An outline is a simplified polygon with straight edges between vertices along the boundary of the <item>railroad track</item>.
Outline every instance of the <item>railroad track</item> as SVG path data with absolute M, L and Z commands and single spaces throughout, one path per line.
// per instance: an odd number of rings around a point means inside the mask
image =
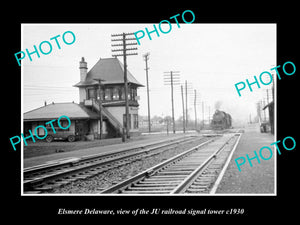
M 24 169 L 23 179 L 24 193 L 39 193 L 52 190 L 61 186 L 81 179 L 85 179 L 107 171 L 111 169 L 119 167 L 140 159 L 143 158 L 152 156 L 180 145 L 195 141 L 200 138 L 191 136 L 169 140 L 136 147 L 129 149 L 107 154 L 98 154 L 76 158 L 71 158 L 65 161 L 42 165 Z
M 180 194 L 178 193 L 193 194 L 210 193 L 211 189 L 215 189 L 214 184 L 223 168 L 226 160 L 236 146 L 239 140 L 241 134 L 224 134 L 223 136 L 217 139 L 206 141 L 188 150 L 134 176 L 99 193 L 102 194 Z

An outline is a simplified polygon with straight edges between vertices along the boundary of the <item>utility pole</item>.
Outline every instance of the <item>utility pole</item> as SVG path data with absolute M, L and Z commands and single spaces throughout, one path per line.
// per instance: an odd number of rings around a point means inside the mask
M 274 87 L 275 89 L 274 84 L 275 86 L 274 77 L 272 73 L 272 79 L 273 77 L 272 82 L 272 90 L 271 88 L 272 93 L 273 109 L 269 115 L 270 118 L 270 116 L 273 117 L 268 120 L 270 120 L 271 128 L 271 133 L 274 134 L 274 114 L 275 106 L 274 91 Z M 269 109 L 270 111 L 270 108 Z
M 197 114 L 196 107 L 197 93 L 195 88 L 194 93 L 194 104 L 195 118 L 195 130 L 197 130 Z
M 184 98 L 183 87 L 181 84 L 181 91 L 182 99 L 182 103 L 183 117 L 182 115 L 183 121 L 183 131 L 185 134 L 185 115 L 184 102 Z
M 151 122 L 150 117 L 151 119 L 150 114 L 150 107 L 149 92 L 148 74 L 148 70 L 151 68 L 149 68 L 147 63 L 149 58 L 150 53 L 149 52 L 143 55 L 146 65 L 146 74 L 147 90 L 147 94 L 148 110 L 148 129 L 150 134 L 151 132 Z
M 275 108 L 275 102 L 274 95 L 275 83 L 273 73 L 271 74 L 272 76 L 272 97 L 274 105 Z M 272 66 L 274 67 L 273 64 Z M 276 75 L 275 78 L 276 80 Z
M 201 130 L 201 120 L 200 118 L 200 123 L 198 128 L 198 123 L 197 108 L 198 107 L 201 105 L 200 96 L 197 92 L 197 91 L 195 88 L 193 91 L 194 99 L 194 103 L 195 119 L 195 127 L 196 131 L 197 129 Z M 203 118 L 202 116 L 202 120 L 203 122 Z
M 208 118 L 208 125 L 210 125 L 210 106 L 208 106 L 208 115 L 209 113 Z
M 204 123 L 205 125 L 204 120 L 204 101 L 202 101 L 202 115 L 203 127 L 204 129 Z
M 186 122 L 186 129 L 188 129 L 188 122 L 189 118 L 188 109 L 188 95 L 193 95 L 194 97 L 194 92 L 192 86 L 192 84 L 187 82 L 187 80 L 185 80 L 185 90 L 186 106 L 186 112 L 185 116 L 186 116 L 185 120 Z
M 97 81 L 98 81 L 99 94 L 99 98 L 98 100 L 99 104 L 99 108 L 100 124 L 100 129 L 99 129 L 100 131 L 99 138 L 102 139 L 103 129 L 103 123 L 102 108 L 101 90 L 101 81 L 106 81 L 102 79 L 93 79 Z
M 265 108 L 265 111 L 268 109 L 268 119 L 270 123 L 270 106 L 267 106 L 269 107 Z M 267 95 L 267 105 L 269 105 L 269 99 L 268 89 L 266 89 Z
M 126 47 L 129 45 L 137 45 L 137 42 L 126 43 L 127 40 L 136 40 L 137 39 L 133 37 L 130 35 L 134 35 L 134 33 L 124 33 L 120 34 L 113 34 L 110 36 L 115 37 L 121 36 L 123 38 L 117 39 L 113 39 L 110 41 L 121 41 L 121 43 L 119 44 L 113 44 L 111 45 L 112 47 L 119 46 L 123 48 L 119 49 L 112 49 L 112 53 L 113 52 L 121 51 L 123 53 L 119 54 L 112 54 L 113 57 L 122 56 L 123 56 L 124 72 L 124 82 L 125 102 L 125 136 L 123 132 L 123 137 L 129 138 L 130 138 L 129 131 L 129 109 L 128 94 L 128 90 L 127 71 L 127 56 L 130 55 L 137 55 L 136 51 L 133 53 L 129 53 L 126 51 L 137 50 L 137 47 L 129 48 Z M 127 35 L 132 37 L 128 37 L 127 39 Z M 125 142 L 125 138 L 123 139 Z
M 185 80 L 185 87 L 186 101 L 186 121 L 185 119 L 186 123 L 186 127 L 188 127 L 188 110 L 187 95 L 187 80 Z
M 173 130 L 174 135 L 175 133 L 175 124 L 174 111 L 174 107 L 173 90 L 173 86 L 179 84 L 180 80 L 179 73 L 179 71 L 172 71 L 168 72 L 164 72 L 164 79 L 165 85 L 171 85 L 171 96 L 172 110 L 172 114 Z

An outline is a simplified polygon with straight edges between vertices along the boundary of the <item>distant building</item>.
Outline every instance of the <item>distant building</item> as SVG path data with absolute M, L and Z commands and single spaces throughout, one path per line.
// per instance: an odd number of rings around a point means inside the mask
M 124 79 L 124 65 L 116 58 L 110 58 L 100 59 L 89 72 L 83 56 L 79 64 L 80 74 L 80 82 L 73 85 L 79 89 L 79 104 L 73 103 L 58 103 L 46 105 L 40 108 L 24 113 L 24 132 L 29 129 L 34 130 L 36 126 L 41 125 L 52 119 L 56 119 L 62 115 L 68 116 L 71 120 L 72 126 L 69 128 L 78 131 L 80 136 L 89 135 L 93 135 L 95 139 L 100 137 L 100 111 L 102 112 L 102 117 L 103 121 L 102 130 L 103 137 L 116 137 L 121 135 L 125 122 L 125 102 Z M 137 88 L 142 86 L 127 69 L 128 87 L 129 113 L 129 131 L 130 135 L 139 135 L 138 112 L 138 103 Z M 99 79 L 103 80 L 101 83 L 101 89 L 99 95 Z M 101 111 L 100 108 L 100 99 L 102 103 Z
M 268 107 L 269 111 L 268 109 L 269 113 L 269 119 L 270 131 L 273 135 L 274 133 L 274 103 L 273 101 L 271 102 L 264 107 L 263 106 L 263 110 L 266 110 Z

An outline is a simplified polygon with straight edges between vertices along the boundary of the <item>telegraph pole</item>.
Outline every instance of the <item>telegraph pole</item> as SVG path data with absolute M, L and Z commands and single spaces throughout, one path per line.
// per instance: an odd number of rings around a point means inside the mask
M 170 78 L 171 76 L 171 95 L 172 109 L 172 116 L 173 128 L 173 132 L 175 135 L 175 124 L 174 111 L 174 107 L 173 92 L 173 75 L 171 70 L 170 74 L 171 72 Z
M 196 105 L 197 93 L 195 88 L 194 93 L 194 104 L 195 118 L 195 130 L 197 130 L 197 116 Z
M 128 94 L 128 90 L 127 71 L 127 56 L 130 55 L 137 55 L 137 52 L 131 53 L 126 52 L 132 50 L 137 50 L 137 47 L 131 48 L 125 48 L 129 45 L 137 45 L 137 42 L 126 43 L 127 40 L 134 40 L 136 41 L 136 38 L 132 37 L 126 37 L 129 36 L 134 35 L 134 33 L 123 33 L 121 34 L 113 34 L 110 36 L 115 37 L 121 36 L 123 38 L 119 39 L 113 39 L 110 41 L 121 41 L 121 43 L 119 44 L 113 44 L 111 45 L 112 47 L 119 46 L 123 48 L 119 49 L 112 49 L 112 53 L 113 52 L 121 51 L 123 53 L 119 54 L 112 54 L 113 57 L 122 56 L 123 56 L 124 72 L 124 81 L 125 101 L 125 136 L 123 133 L 123 137 L 126 136 L 126 138 L 130 138 L 129 131 L 129 109 Z
M 183 87 L 181 84 L 181 91 L 182 99 L 182 103 L 183 117 L 182 115 L 183 121 L 183 131 L 185 134 L 185 116 L 184 101 Z
M 193 89 L 191 85 L 193 84 L 190 83 L 186 81 L 188 80 L 185 80 L 185 93 L 186 103 L 185 101 L 186 106 L 185 111 L 186 111 L 185 116 L 186 117 L 185 120 L 186 125 L 185 126 L 187 130 L 188 128 L 188 122 L 189 118 L 188 111 L 188 94 L 193 95 L 194 95 L 194 93 Z
M 185 80 L 185 91 L 186 97 L 185 95 L 186 99 L 186 121 L 185 119 L 186 123 L 186 127 L 188 127 L 188 110 L 187 95 L 187 80 Z
M 274 95 L 275 83 L 273 73 L 271 74 L 272 76 L 272 97 L 274 104 L 274 108 L 275 106 L 275 102 Z M 273 64 L 272 66 L 274 66 Z M 276 77 L 275 78 L 276 80 Z
M 264 109 L 266 110 L 264 110 L 265 112 L 268 108 L 268 119 L 270 124 L 270 112 L 269 99 L 268 89 L 266 89 L 267 97 L 267 103 L 268 107 Z
M 204 101 L 202 101 L 202 115 L 203 127 L 204 129 L 204 123 L 205 125 L 204 120 Z
M 102 110 L 102 106 L 101 91 L 101 81 L 106 81 L 102 79 L 93 79 L 97 81 L 98 81 L 99 93 L 99 101 L 98 99 L 99 104 L 99 108 L 100 124 L 100 134 L 99 138 L 102 139 L 103 129 L 103 123 Z
M 272 79 L 273 77 L 272 82 L 272 86 L 271 90 L 273 105 L 273 109 L 272 113 L 269 114 L 272 115 L 272 120 L 270 120 L 271 128 L 271 133 L 274 134 L 274 116 L 275 106 L 274 91 L 274 87 L 275 89 L 274 84 L 275 86 L 274 77 L 272 73 Z
M 179 76 L 181 75 L 177 74 L 180 72 L 178 71 L 172 71 L 168 72 L 165 72 L 164 77 L 165 86 L 166 85 L 171 85 L 171 96 L 172 110 L 172 114 L 173 130 L 174 135 L 175 133 L 175 124 L 174 111 L 174 107 L 173 90 L 173 86 L 179 84 L 180 80 Z
M 210 125 L 210 106 L 208 106 L 208 115 L 209 113 L 208 118 L 208 125 Z
M 149 92 L 148 74 L 148 70 L 150 69 L 148 66 L 147 61 L 148 63 L 150 53 L 149 52 L 143 55 L 146 65 L 146 73 L 147 89 L 147 94 L 148 110 L 148 129 L 150 134 L 151 132 L 151 122 L 150 117 L 151 119 L 150 114 L 150 107 Z

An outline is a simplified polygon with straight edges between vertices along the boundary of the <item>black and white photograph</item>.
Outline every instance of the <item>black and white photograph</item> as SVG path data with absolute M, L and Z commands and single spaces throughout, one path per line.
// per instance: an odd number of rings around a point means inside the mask
M 27 46 L 24 59 L 20 60 L 22 66 L 23 92 L 23 133 L 27 141 L 20 143 L 23 147 L 23 195 L 89 194 L 172 195 L 250 194 L 267 195 L 276 194 L 276 165 L 271 144 L 276 142 L 274 118 L 276 114 L 276 71 L 270 69 L 276 66 L 276 24 L 203 24 L 183 23 L 179 25 L 166 21 L 159 24 L 22 24 L 22 49 Z M 285 67 L 289 74 L 293 71 L 293 63 Z M 37 49 L 34 53 L 34 43 Z
M 5 144 L 4 169 L 3 194 L 10 197 L 3 203 L 14 207 L 6 207 L 2 213 L 13 221 L 22 218 L 27 221 L 44 219 L 55 222 L 74 219 L 86 223 L 90 219 L 99 223 L 106 221 L 145 219 L 152 217 L 157 221 L 181 218 L 195 219 L 197 223 L 216 218 L 243 221 L 253 218 L 275 219 L 289 215 L 295 216 L 297 209 L 290 205 L 298 193 L 294 186 L 298 171 L 295 127 L 297 130 L 296 85 L 297 61 L 295 48 L 296 28 L 293 14 L 285 15 L 257 7 L 250 13 L 236 6 L 233 14 L 224 8 L 222 13 L 209 13 L 211 9 L 204 7 L 158 7 L 154 10 L 137 7 L 131 10 L 125 7 L 117 11 L 107 8 L 96 9 L 83 2 L 75 7 L 82 8 L 77 12 L 58 8 L 53 11 L 43 8 L 35 13 L 16 13 L 8 17 L 11 28 L 9 34 L 5 35 L 4 52 L 7 72 L 3 73 L 3 116 L 2 139 Z

